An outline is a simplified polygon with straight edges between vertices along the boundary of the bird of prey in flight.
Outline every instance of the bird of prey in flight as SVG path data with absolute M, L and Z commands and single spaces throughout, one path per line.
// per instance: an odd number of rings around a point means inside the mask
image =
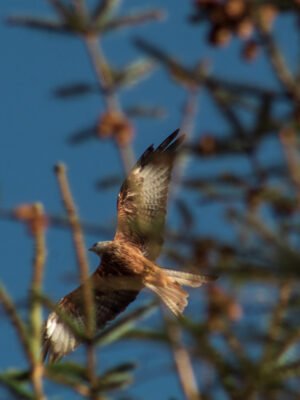
M 184 139 L 184 135 L 178 136 L 178 129 L 169 136 L 155 149 L 152 145 L 146 149 L 123 183 L 120 190 L 117 203 L 118 217 L 116 233 L 113 241 L 96 242 L 90 249 L 102 258 L 99 266 L 90 278 L 94 296 L 96 329 L 99 330 L 123 311 L 130 303 L 134 301 L 141 290 L 145 287 L 156 293 L 159 297 L 176 316 L 181 315 L 187 304 L 188 293 L 183 290 L 181 286 L 197 287 L 210 280 L 209 277 L 184 272 L 161 268 L 154 262 L 160 253 L 163 241 L 168 192 L 172 169 L 180 148 Z M 50 362 L 56 361 L 73 350 L 80 344 L 80 340 L 54 311 L 49 316 L 45 324 L 43 336 L 44 344 L 44 359 L 47 355 Z M 82 285 L 60 300 L 57 307 L 80 327 L 85 327 L 85 312 Z

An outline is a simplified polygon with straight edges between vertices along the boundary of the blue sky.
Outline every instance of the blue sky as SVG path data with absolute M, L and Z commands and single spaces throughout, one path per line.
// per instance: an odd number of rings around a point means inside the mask
M 78 146 L 70 146 L 67 142 L 68 135 L 77 130 L 92 125 L 98 118 L 103 106 L 100 96 L 94 94 L 67 101 L 58 100 L 53 95 L 53 90 L 62 85 L 78 81 L 92 83 L 96 81 L 84 47 L 78 39 L 12 27 L 3 22 L 7 16 L 25 14 L 50 16 L 52 12 L 44 0 L 11 0 L 0 4 L 1 79 L 0 138 L 0 207 L 12 208 L 21 203 L 41 201 L 48 212 L 55 214 L 64 213 L 52 168 L 57 161 L 63 161 L 68 167 L 70 181 L 81 217 L 90 221 L 114 228 L 117 188 L 100 192 L 95 190 L 95 183 L 100 177 L 122 173 L 117 151 L 110 142 L 90 141 Z M 240 63 L 239 58 L 240 42 L 234 39 L 229 49 L 212 49 L 205 42 L 206 26 L 195 27 L 188 24 L 187 18 L 191 11 L 189 2 L 151 1 L 132 0 L 123 2 L 122 12 L 148 7 L 168 9 L 168 16 L 164 21 L 151 23 L 111 35 L 104 40 L 104 50 L 108 58 L 119 67 L 142 56 L 132 43 L 134 36 L 146 38 L 190 65 L 201 59 L 210 60 L 214 73 L 224 77 L 263 83 L 270 86 L 275 83 L 268 64 L 262 55 L 255 64 Z M 162 139 L 179 126 L 185 94 L 183 90 L 167 78 L 166 72 L 159 67 L 150 78 L 121 93 L 121 101 L 124 106 L 140 104 L 161 106 L 167 110 L 167 116 L 160 120 L 136 120 L 135 152 L 138 156 L 151 143 L 159 144 Z M 26 295 L 30 276 L 33 250 L 31 238 L 24 234 L 25 228 L 21 224 L 0 220 L 1 243 L 0 262 L 0 277 L 15 300 L 22 303 Z M 48 255 L 44 287 L 55 301 L 76 285 L 76 266 L 69 232 L 50 228 L 47 235 Z M 195 136 L 208 131 L 223 134 L 226 130 L 226 125 L 207 96 L 199 94 L 199 112 L 196 123 Z M 24 361 L 12 329 L 5 319 L 1 318 L 2 339 L 0 343 L 0 368 L 23 365 Z M 220 212 L 208 205 L 205 210 L 199 211 L 199 230 L 204 233 L 227 234 L 223 227 Z M 292 64 L 297 41 L 293 39 L 293 22 L 289 17 L 277 22 L 278 38 Z M 153 354 L 143 348 L 136 348 L 132 356 L 146 367 L 154 363 L 168 364 L 170 360 L 169 352 L 156 349 Z M 104 351 L 100 363 L 108 366 L 128 357 L 128 352 L 121 343 Z M 213 166 L 211 162 L 196 162 L 188 165 L 190 173 L 199 172 L 203 175 L 211 173 Z M 179 387 L 174 380 L 168 379 L 166 386 L 160 388 L 166 396 L 179 394 Z M 143 400 L 151 399 L 153 394 L 151 381 L 135 389 L 136 394 L 144 393 Z M 88 235 L 85 240 L 87 245 L 103 238 Z M 92 254 L 90 260 L 91 269 L 95 268 L 98 262 Z M 278 153 L 273 143 L 270 148 L 270 158 Z M 231 168 L 231 160 L 225 160 L 221 168 Z M 247 168 L 247 163 L 241 160 L 239 168 Z

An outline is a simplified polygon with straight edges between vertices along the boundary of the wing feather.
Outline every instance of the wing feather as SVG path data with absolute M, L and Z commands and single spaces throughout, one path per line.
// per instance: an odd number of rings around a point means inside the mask
M 101 264 L 92 276 L 94 291 L 94 296 L 96 315 L 95 314 L 97 331 L 101 330 L 107 323 L 115 318 L 126 309 L 129 304 L 134 301 L 140 290 L 128 290 L 124 289 L 120 290 L 105 287 L 105 279 L 119 278 L 125 275 L 126 277 L 126 272 L 123 267 L 114 260 L 113 263 L 109 256 L 103 255 Z M 43 358 L 46 359 L 47 355 L 50 362 L 56 361 L 73 350 L 80 344 L 80 340 L 74 335 L 71 330 L 59 317 L 54 311 L 49 316 L 44 326 L 43 343 Z M 82 286 L 79 287 L 67 295 L 59 302 L 58 307 L 78 326 L 83 328 L 85 323 L 85 317 L 83 297 Z
M 118 198 L 118 222 L 115 240 L 125 240 L 139 247 L 147 258 L 154 260 L 158 257 L 162 246 L 168 195 L 170 179 L 175 159 L 179 149 L 184 139 L 184 135 L 178 137 L 179 129 L 170 134 L 155 150 L 152 144 L 147 148 L 131 171 L 129 175 L 122 185 L 120 191 Z
M 169 185 L 173 165 L 180 146 L 183 142 L 184 136 L 177 137 L 180 131 L 176 130 L 155 149 L 151 145 L 142 155 L 121 187 L 118 199 L 118 224 L 115 239 L 127 241 L 142 250 L 145 256 L 153 260 L 158 257 L 162 245 Z M 123 311 L 137 296 L 142 287 L 139 281 L 135 282 L 135 278 L 126 265 L 122 265 L 119 258 L 112 258 L 109 254 L 104 254 L 100 266 L 91 277 L 93 285 L 96 313 L 95 317 L 97 330 L 101 329 Z M 48 355 L 49 361 L 56 361 L 73 350 L 79 345 L 80 341 L 56 313 L 52 312 L 45 323 L 43 339 L 44 359 Z M 85 317 L 82 286 L 79 287 L 67 295 L 59 302 L 58 307 L 79 326 L 84 327 L 85 323 Z M 125 284 L 111 285 L 112 279 L 116 279 L 133 281 L 133 286 Z

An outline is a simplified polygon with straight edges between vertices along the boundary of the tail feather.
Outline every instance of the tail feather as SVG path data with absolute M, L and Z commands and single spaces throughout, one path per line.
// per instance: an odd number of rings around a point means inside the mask
M 170 282 L 170 284 L 164 287 L 160 286 L 156 286 L 155 284 L 149 283 L 146 284 L 147 287 L 158 295 L 161 299 L 176 316 L 180 316 L 183 312 L 188 303 L 187 299 L 189 295 L 175 282 Z
M 215 277 L 203 275 L 199 275 L 181 271 L 171 270 L 166 269 L 165 271 L 169 277 L 173 279 L 176 282 L 181 285 L 192 287 L 198 287 L 205 283 L 212 282 L 215 278 Z
M 199 287 L 203 284 L 211 281 L 215 279 L 215 277 L 202 275 L 198 275 L 186 272 L 176 271 L 177 270 L 161 269 L 160 267 L 153 265 L 152 268 L 154 267 L 151 274 L 147 275 L 144 281 L 144 285 L 149 289 L 157 294 L 166 305 L 176 316 L 180 316 L 183 312 L 188 303 L 188 294 L 181 286 Z

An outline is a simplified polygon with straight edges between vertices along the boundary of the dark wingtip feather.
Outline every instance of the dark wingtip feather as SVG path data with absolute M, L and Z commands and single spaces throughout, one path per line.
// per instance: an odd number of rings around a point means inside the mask
M 177 150 L 182 144 L 185 140 L 187 135 L 183 134 L 177 138 L 174 142 L 170 143 L 170 144 L 166 150 L 172 152 Z
M 149 155 L 153 153 L 154 152 L 154 148 L 153 144 L 146 149 L 139 159 L 136 164 L 136 166 L 144 166 L 147 159 L 148 159 Z
M 180 131 L 179 127 L 178 129 L 177 129 L 173 132 L 155 149 L 153 145 L 149 146 L 144 152 L 138 161 L 136 165 L 137 166 L 145 166 L 148 162 L 150 157 L 155 153 L 159 153 L 166 152 L 170 153 L 174 152 L 175 153 L 177 149 L 178 149 L 185 139 L 185 135 L 183 134 L 175 140 L 174 140 L 178 135 Z
M 177 136 L 180 130 L 179 128 L 178 128 L 165 139 L 157 148 L 158 151 L 165 150 L 167 149 L 169 144 L 173 142 L 173 141 Z

